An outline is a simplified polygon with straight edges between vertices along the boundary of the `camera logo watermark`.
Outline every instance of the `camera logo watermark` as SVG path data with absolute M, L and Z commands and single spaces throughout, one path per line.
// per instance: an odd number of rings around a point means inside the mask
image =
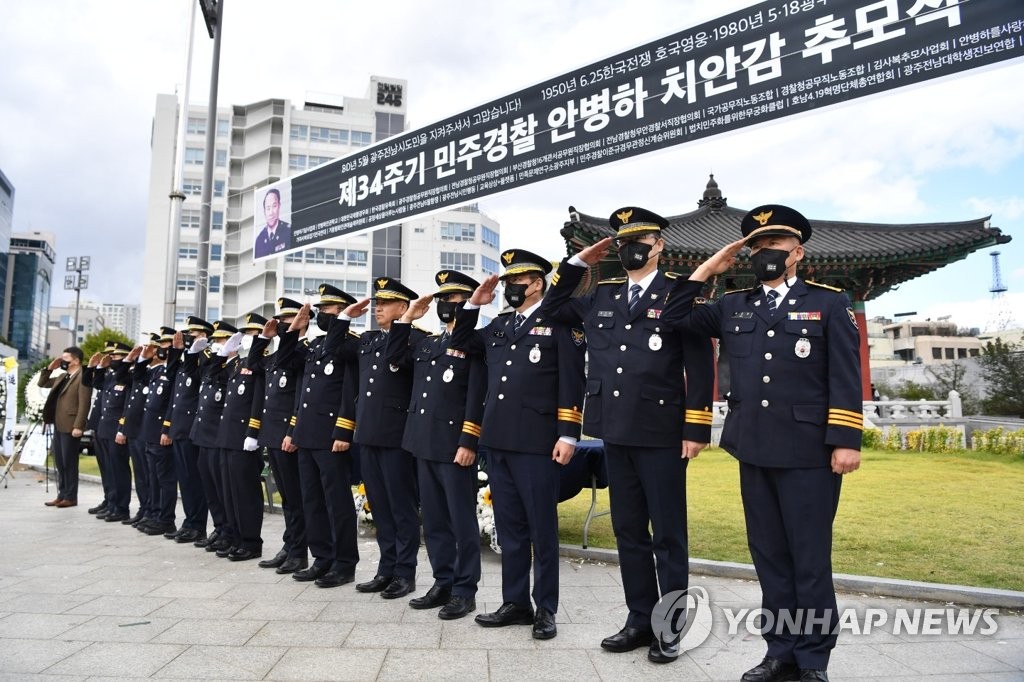
M 652 611 L 651 622 L 654 633 L 662 642 L 678 643 L 677 652 L 695 648 L 704 642 L 710 634 L 713 622 L 710 597 L 703 587 L 692 587 L 686 590 L 674 591 L 663 595 Z

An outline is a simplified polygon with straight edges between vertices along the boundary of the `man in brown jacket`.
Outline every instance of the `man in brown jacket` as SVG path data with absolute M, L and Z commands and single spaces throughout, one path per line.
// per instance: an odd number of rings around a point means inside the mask
M 64 350 L 62 356 L 53 360 L 41 373 L 38 383 L 40 387 L 52 389 L 45 402 L 43 418 L 45 423 L 54 425 L 53 454 L 58 477 L 58 491 L 57 498 L 44 504 L 62 508 L 76 506 L 79 480 L 79 468 L 80 440 L 85 427 L 90 405 L 91 389 L 82 383 L 82 371 L 83 351 L 77 347 L 71 347 Z M 67 373 L 51 378 L 51 372 L 59 368 Z

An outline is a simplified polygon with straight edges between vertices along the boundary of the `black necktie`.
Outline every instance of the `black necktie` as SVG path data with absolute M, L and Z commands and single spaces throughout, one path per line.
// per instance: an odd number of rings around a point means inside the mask
M 770 315 L 774 315 L 774 311 L 775 312 L 778 306 L 778 301 L 779 295 L 777 291 L 771 289 L 766 292 L 767 305 Z
M 518 332 L 525 320 L 525 316 L 521 313 L 517 313 L 514 320 L 513 327 L 513 334 L 519 333 Z
M 638 284 L 633 284 L 630 288 L 630 298 L 628 304 L 629 313 L 633 312 L 640 299 L 640 295 L 642 287 Z

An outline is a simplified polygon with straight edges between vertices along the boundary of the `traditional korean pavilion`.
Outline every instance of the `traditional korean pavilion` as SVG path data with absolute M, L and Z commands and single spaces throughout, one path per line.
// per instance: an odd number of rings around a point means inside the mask
M 962 259 L 974 251 L 1009 242 L 1012 237 L 989 225 L 991 216 L 981 218 L 957 222 L 914 224 L 865 223 L 810 219 L 814 233 L 805 247 L 806 254 L 798 269 L 800 277 L 844 289 L 852 300 L 860 331 L 864 394 L 866 400 L 871 399 L 865 304 L 905 282 Z M 661 265 L 668 270 L 687 274 L 724 245 L 740 237 L 740 221 L 749 209 L 729 207 L 712 174 L 694 212 L 667 217 L 671 225 L 662 232 L 666 243 Z M 614 234 L 606 217 L 586 215 L 570 206 L 570 218 L 561 231 L 570 254 Z M 727 291 L 756 285 L 747 256 L 740 256 L 734 269 L 708 286 L 705 296 L 717 298 Z M 612 255 L 593 268 L 581 286 L 590 289 L 597 280 L 624 274 L 616 257 Z

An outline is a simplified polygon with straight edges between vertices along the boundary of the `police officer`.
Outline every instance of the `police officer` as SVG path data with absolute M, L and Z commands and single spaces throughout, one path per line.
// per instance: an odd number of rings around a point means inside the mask
M 124 360 L 133 348 L 120 342 L 108 342 L 96 366 L 93 381 L 97 394 L 97 403 L 99 416 L 95 430 L 94 442 L 98 452 L 103 452 L 106 464 L 106 475 L 110 482 L 111 493 L 107 498 L 107 510 L 98 516 L 109 522 L 129 520 L 129 507 L 131 496 L 131 479 L 130 456 L 126 445 L 119 445 L 115 441 L 130 386 L 130 365 Z
M 434 275 L 438 289 L 434 294 L 421 297 L 392 325 L 385 354 L 387 363 L 399 365 L 411 360 L 413 365 L 412 397 L 402 445 L 417 458 L 418 485 L 427 554 L 433 571 L 434 585 L 422 596 L 409 601 L 413 609 L 440 608 L 438 615 L 443 621 L 461 618 L 476 610 L 475 596 L 480 576 L 480 533 L 476 514 L 477 482 L 476 455 L 481 426 L 487 372 L 481 357 L 450 348 L 450 339 L 456 313 L 480 283 L 459 271 L 443 270 Z M 426 314 L 432 298 L 436 300 L 438 317 L 444 326 L 442 333 L 423 338 L 414 347 L 409 341 L 413 321 Z
M 170 444 L 175 454 L 175 462 L 184 518 L 180 528 L 176 533 L 168 534 L 168 538 L 180 543 L 192 543 L 206 536 L 208 507 L 199 471 L 198 449 L 189 437 L 196 413 L 201 377 L 201 367 L 206 358 L 201 350 L 192 351 L 192 345 L 198 339 L 207 339 L 213 332 L 212 324 L 196 316 L 189 316 L 185 318 L 186 331 L 175 334 L 167 363 L 175 375 L 174 393 L 165 422 L 162 443 Z
M 386 357 L 392 323 L 404 314 L 418 294 L 392 277 L 376 277 L 373 282 L 375 322 L 380 329 L 364 332 L 359 339 L 359 390 L 344 404 L 341 416 L 346 423 L 355 423 L 354 429 L 339 427 L 337 437 L 346 447 L 354 441 L 359 447 L 360 467 L 369 505 L 372 510 L 380 556 L 375 578 L 355 586 L 359 592 L 378 592 L 386 599 L 401 598 L 414 590 L 420 527 L 417 505 L 416 465 L 411 453 L 401 448 L 412 387 L 412 356 L 407 351 L 427 335 L 422 330 L 414 329 L 405 334 L 405 353 L 396 347 L 392 361 Z M 365 314 L 369 298 L 345 309 L 345 317 L 354 318 Z
M 858 327 L 848 297 L 838 289 L 803 280 L 795 273 L 813 229 L 805 217 L 790 207 L 772 204 L 757 207 L 744 216 L 740 228 L 751 253 L 751 264 L 759 286 L 725 295 L 715 303 L 693 306 L 689 321 L 695 330 L 720 339 L 722 355 L 729 357 L 731 380 L 728 412 L 720 445 L 739 460 L 741 492 L 747 528 L 747 539 L 762 590 L 762 606 L 778 625 L 786 614 L 806 626 L 770 628 L 764 635 L 768 655 L 741 678 L 746 682 L 766 682 L 796 679 L 807 681 L 827 680 L 827 667 L 838 618 L 831 568 L 832 525 L 839 498 L 842 476 L 859 468 L 863 421 Z M 726 272 L 741 241 L 722 250 L 695 271 L 681 294 L 692 298 L 710 276 Z
M 354 391 L 358 380 L 356 359 L 357 337 L 350 334 L 348 321 L 337 318 L 344 308 L 356 302 L 352 296 L 328 284 L 321 284 L 316 325 L 328 333 L 313 340 L 305 350 L 305 361 L 301 383 L 295 397 L 294 415 L 281 449 L 289 453 L 297 450 L 308 544 L 315 561 L 310 566 L 291 575 L 297 581 L 314 581 L 317 586 L 325 588 L 336 587 L 353 581 L 359 556 L 356 535 L 356 519 L 351 490 L 351 456 L 334 436 L 338 428 L 354 429 L 355 425 L 344 421 L 340 416 L 344 391 Z M 289 332 L 297 332 L 309 323 L 309 307 L 307 303 L 298 313 L 289 328 Z
M 278 574 L 289 574 L 308 567 L 308 552 L 297 454 L 282 451 L 281 447 L 293 412 L 297 384 L 305 364 L 308 341 L 304 336 L 307 329 L 287 331 L 302 306 L 300 302 L 283 297 L 277 300 L 278 314 L 264 326 L 262 332 L 254 341 L 246 360 L 248 368 L 265 373 L 263 413 L 253 418 L 259 422 L 247 435 L 256 438 L 258 446 L 267 448 L 271 470 L 280 493 L 285 526 L 282 549 L 273 557 L 259 562 L 260 568 L 274 568 Z M 276 336 L 279 340 L 276 350 L 268 355 L 271 342 Z
M 146 390 L 146 401 L 143 415 L 142 438 L 146 444 L 146 456 L 154 513 L 149 522 L 140 525 L 137 529 L 151 536 L 176 532 L 175 513 L 177 502 L 177 483 L 173 450 L 161 438 L 168 406 L 172 396 L 174 381 L 173 369 L 167 367 L 166 363 L 176 329 L 165 326 L 160 329 L 158 346 L 149 346 L 143 353 L 142 358 L 150 357 L 150 368 Z
M 545 275 L 552 270 L 550 262 L 528 251 L 513 248 L 502 253 L 505 301 L 514 309 L 514 314 L 502 315 L 474 334 L 480 306 L 492 302 L 499 277 L 489 276 L 457 315 L 451 344 L 453 349 L 485 354 L 488 380 L 480 443 L 486 449 L 497 531 L 502 547 L 502 581 L 503 603 L 496 612 L 477 615 L 475 621 L 486 628 L 532 623 L 534 639 L 550 639 L 557 635 L 555 620 L 558 602 L 558 545 L 557 506 L 561 467 L 572 457 L 582 424 L 585 345 L 583 331 L 551 320 L 539 310 L 546 287 Z M 531 548 L 534 573 L 533 597 L 537 607 L 535 613 L 530 601 Z
M 248 354 L 254 338 L 260 333 L 267 322 L 266 318 L 255 313 L 245 315 L 239 338 L 240 348 L 228 355 L 226 371 L 227 375 L 224 406 L 218 433 L 218 438 L 224 470 L 227 510 L 230 525 L 236 529 L 236 541 L 226 557 L 232 561 L 244 561 L 260 557 L 262 553 L 262 541 L 261 534 L 264 502 L 261 478 L 263 467 L 262 452 L 259 448 L 257 438 L 264 395 L 263 372 L 251 369 L 239 354 Z
M 101 393 L 104 386 L 104 370 L 99 368 L 100 359 L 104 357 L 108 344 L 104 349 L 93 354 L 87 364 L 83 365 L 81 369 L 82 373 L 81 380 L 82 385 L 91 389 L 91 401 L 86 424 L 86 431 L 90 431 L 93 435 L 92 439 L 93 453 L 100 473 L 101 485 L 105 495 L 99 505 L 87 509 L 87 513 L 95 515 L 100 520 L 104 520 L 111 507 L 111 502 L 114 495 L 114 486 L 113 475 L 108 469 L 106 451 L 99 446 L 96 434 L 102 407 Z
M 569 323 L 585 325 L 589 357 L 584 432 L 603 439 L 609 476 L 612 522 L 617 544 L 623 587 L 629 612 L 624 629 L 602 642 L 602 649 L 623 653 L 647 645 L 651 662 L 668 663 L 679 657 L 678 637 L 670 633 L 655 638 L 650 616 L 661 595 L 688 588 L 688 554 L 686 494 L 686 464 L 710 442 L 714 377 L 712 342 L 684 329 L 682 315 L 690 308 L 673 304 L 674 275 L 662 274 L 657 267 L 665 245 L 661 231 L 670 224 L 662 217 L 641 207 L 624 207 L 609 217 L 620 262 L 628 276 L 602 281 L 594 293 L 575 299 L 570 298 L 585 272 L 606 256 L 614 240 L 604 239 L 562 263 L 541 311 Z
M 222 552 L 225 557 L 234 545 L 236 529 L 230 524 L 225 501 L 220 447 L 218 443 L 218 434 L 223 410 L 227 379 L 227 366 L 225 344 L 238 332 L 234 326 L 222 320 L 213 322 L 213 332 L 210 337 L 210 345 L 206 347 L 206 339 L 197 339 L 192 346 L 192 350 L 202 355 L 200 375 L 201 379 L 196 415 L 189 437 L 199 450 L 199 472 L 214 530 L 205 540 L 201 538 L 192 543 L 210 552 Z
M 159 340 L 159 335 L 151 333 L 149 343 L 133 348 L 124 361 L 130 365 L 128 396 L 124 405 L 124 411 L 118 423 L 118 431 L 115 435 L 115 444 L 128 447 L 136 494 L 139 506 L 136 515 L 121 522 L 137 528 L 143 521 L 153 517 L 153 502 L 152 498 L 145 452 L 145 442 L 142 437 L 143 416 L 148 388 L 148 375 L 151 370 L 149 360 L 141 356 L 143 351 L 149 344 L 156 344 Z

